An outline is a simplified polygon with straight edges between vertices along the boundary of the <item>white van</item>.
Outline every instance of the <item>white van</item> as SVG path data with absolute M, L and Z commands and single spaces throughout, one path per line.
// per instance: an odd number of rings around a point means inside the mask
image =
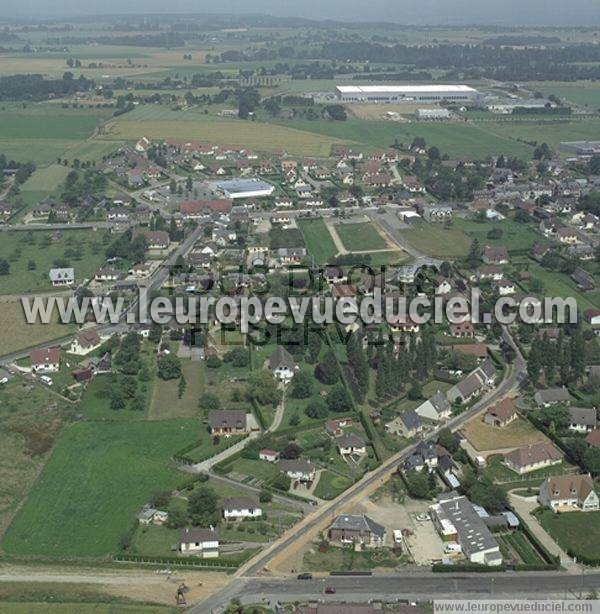
M 461 553 L 462 551 L 460 544 L 454 543 L 449 543 L 445 545 L 444 552 L 445 554 L 456 553 Z
M 45 375 L 41 375 L 40 378 L 41 382 L 49 386 L 51 386 L 53 383 L 52 379 L 49 376 Z
M 402 531 L 398 529 L 394 529 L 396 530 L 393 530 L 393 539 L 396 544 L 402 543 Z

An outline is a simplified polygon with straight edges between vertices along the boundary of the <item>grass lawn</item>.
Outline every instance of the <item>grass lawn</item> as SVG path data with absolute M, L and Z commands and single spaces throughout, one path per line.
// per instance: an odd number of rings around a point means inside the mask
M 24 184 L 20 188 L 20 192 L 37 191 L 43 191 L 50 192 L 56 190 L 64 181 L 71 169 L 63 165 L 53 164 L 49 166 L 37 169 L 34 172 Z
M 2 547 L 7 553 L 21 555 L 69 556 L 92 557 L 106 556 L 116 552 L 120 539 L 132 525 L 136 513 L 155 491 L 174 488 L 181 480 L 181 475 L 170 462 L 171 454 L 198 438 L 199 423 L 193 420 L 173 420 L 158 422 L 78 422 L 67 428 L 60 436 L 51 457 L 32 490 L 27 500 L 4 536 Z
M 517 250 L 528 249 L 535 243 L 545 243 L 546 241 L 531 225 L 525 224 L 520 224 L 509 218 L 499 221 L 490 221 L 483 223 L 467 219 L 457 218 L 452 221 L 452 228 L 463 231 L 472 239 L 477 238 L 481 245 L 500 245 L 504 246 L 509 250 Z M 501 238 L 494 240 L 487 237 L 488 233 L 493 229 L 499 229 L 503 232 Z
M 544 528 L 561 547 L 570 553 L 589 557 L 598 558 L 600 551 L 600 512 L 591 512 L 581 513 L 577 512 L 557 514 L 549 510 L 543 510 L 536 516 Z
M 320 477 L 314 492 L 315 496 L 327 500 L 333 499 L 353 484 L 353 481 L 348 477 L 338 475 L 330 471 L 326 470 L 320 474 Z
M 12 299 L 0 301 L 0 309 L 3 319 L 3 325 L 0 329 L 0 355 L 5 355 L 48 341 L 65 337 L 77 329 L 76 325 L 62 324 L 55 320 L 46 325 L 40 323 L 27 324 L 20 299 Z
M 567 83 L 554 84 L 552 83 L 543 83 L 538 89 L 544 94 L 549 95 L 553 94 L 568 101 L 588 108 L 589 111 L 598 111 L 600 108 L 600 88 L 597 83 L 589 82 L 578 82 L 573 84 Z
M 266 482 L 280 474 L 276 464 L 261 460 L 248 459 L 241 457 L 236 459 L 229 465 L 228 473 L 236 473 L 236 479 L 242 476 L 247 476 L 241 481 L 258 480 L 262 482 Z
M 181 399 L 178 395 L 179 379 L 165 381 L 159 379 L 154 387 L 148 418 L 152 420 L 179 418 L 189 418 L 199 416 L 200 412 L 198 402 L 204 388 L 204 364 L 199 361 L 182 360 L 182 371 L 186 381 L 186 387 Z
M 51 231 L 16 231 L 2 232 L 0 243 L 0 259 L 7 259 L 10 264 L 10 273 L 3 277 L 0 286 L 0 294 L 13 295 L 39 291 L 49 291 L 53 289 L 48 277 L 49 270 L 59 261 L 65 261 L 75 269 L 76 282 L 80 282 L 91 277 L 96 270 L 105 262 L 105 249 L 111 239 L 108 231 L 68 230 L 55 237 Z
M 361 552 L 356 552 L 350 547 L 335 547 L 331 546 L 326 552 L 319 552 L 315 549 L 305 554 L 303 562 L 303 570 L 317 572 L 370 570 L 379 567 L 393 568 L 405 562 L 402 556 L 398 557 L 389 549 L 378 549 Z
M 0 386 L 0 535 L 5 531 L 18 508 L 25 498 L 49 456 L 53 444 L 66 416 L 67 404 L 41 384 L 25 388 L 22 378 L 16 377 L 8 383 Z M 56 409 L 48 411 L 56 403 Z
M 387 249 L 388 245 L 384 238 L 379 234 L 373 225 L 369 222 L 361 222 L 363 223 L 341 224 L 336 224 L 335 228 L 343 243 L 348 251 L 357 251 Z
M 475 449 L 481 451 L 522 446 L 528 444 L 547 440 L 543 433 L 534 428 L 529 422 L 521 418 L 518 418 L 506 426 L 501 428 L 492 426 L 485 423 L 481 417 L 477 416 L 465 424 L 462 430 L 468 440 Z
M 485 472 L 492 480 L 505 483 L 511 482 L 515 482 L 515 487 L 519 486 L 524 487 L 530 485 L 530 481 L 556 475 L 563 475 L 573 467 L 565 462 L 543 468 L 520 475 L 515 472 L 503 463 L 503 456 L 498 455 L 494 455 L 487 458 L 488 465 Z M 519 482 L 519 477 L 523 480 Z
M 303 235 L 308 252 L 315 258 L 315 264 L 324 264 L 331 263 L 334 259 L 338 251 L 328 229 L 322 219 L 303 219 L 298 221 L 298 225 Z
M 442 225 L 438 225 L 423 223 L 406 230 L 401 231 L 403 238 L 411 245 L 418 250 L 429 256 L 443 258 L 456 258 L 463 257 L 468 253 L 472 240 L 466 233 L 459 229 L 452 228 L 448 228 Z
M 516 556 L 522 564 L 539 564 L 544 562 L 542 558 L 528 539 L 524 533 L 517 531 L 515 532 L 496 536 L 499 541 L 513 557 L 516 553 Z
M 545 296 L 566 298 L 573 297 L 577 301 L 578 309 L 582 311 L 589 309 L 597 309 L 600 302 L 600 290 L 595 290 L 591 292 L 584 292 L 579 289 L 576 284 L 568 275 L 555 271 L 549 271 L 536 264 L 529 267 L 528 271 L 532 279 L 537 279 L 541 281 L 543 285 L 543 293 Z

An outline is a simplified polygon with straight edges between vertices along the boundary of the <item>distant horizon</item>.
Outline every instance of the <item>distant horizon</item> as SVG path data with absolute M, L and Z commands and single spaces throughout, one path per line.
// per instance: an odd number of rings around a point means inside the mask
M 217 8 L 205 0 L 172 0 L 167 11 L 161 0 L 130 0 L 125 6 L 116 0 L 88 0 L 5 0 L 7 5 L 4 11 L 6 21 L 26 20 L 71 19 L 86 17 L 185 15 L 259 16 L 296 19 L 308 19 L 312 21 L 336 21 L 342 23 L 391 23 L 402 26 L 463 27 L 504 27 L 541 28 L 600 27 L 600 13 L 595 0 L 573 0 L 567 5 L 561 0 L 529 0 L 525 4 L 519 0 L 507 0 L 501 5 L 492 5 L 484 0 L 456 0 L 450 4 L 444 0 L 371 0 L 368 7 L 356 0 L 306 0 L 300 4 L 269 0 L 222 0 Z

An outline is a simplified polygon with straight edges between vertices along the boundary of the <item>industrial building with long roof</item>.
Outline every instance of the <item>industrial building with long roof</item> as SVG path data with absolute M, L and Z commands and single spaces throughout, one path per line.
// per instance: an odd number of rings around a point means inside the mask
M 342 102 L 372 102 L 376 103 L 413 102 L 433 103 L 443 101 L 465 102 L 477 100 L 481 95 L 479 91 L 467 85 L 446 85 L 436 84 L 434 85 L 344 85 L 336 86 L 335 91 L 338 99 Z

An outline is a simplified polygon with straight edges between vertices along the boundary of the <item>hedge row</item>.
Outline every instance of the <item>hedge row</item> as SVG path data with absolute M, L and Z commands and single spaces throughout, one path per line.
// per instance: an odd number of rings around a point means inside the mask
M 151 564 L 163 564 L 183 566 L 203 567 L 207 567 L 229 569 L 233 569 L 238 567 L 240 563 L 237 561 L 231 561 L 220 559 L 201 559 L 191 558 L 163 557 L 154 557 L 138 555 L 133 555 L 119 554 L 114 556 L 114 561 L 125 562 L 131 562 Z
M 472 572 L 489 573 L 502 571 L 506 571 L 507 568 L 504 564 L 496 566 L 489 566 L 472 563 L 467 563 L 456 565 L 446 565 L 441 563 L 437 563 L 432 566 L 432 572 L 444 573 L 461 572 Z

